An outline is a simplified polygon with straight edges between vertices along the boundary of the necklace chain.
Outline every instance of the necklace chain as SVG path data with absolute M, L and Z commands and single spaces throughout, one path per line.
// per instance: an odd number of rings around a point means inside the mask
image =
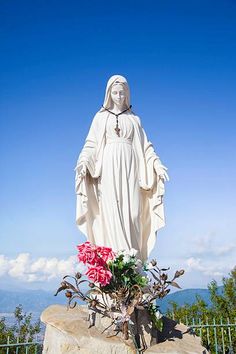
M 120 137 L 120 133 L 119 122 L 118 120 L 119 116 L 120 115 L 131 109 L 132 106 L 130 104 L 129 108 L 128 108 L 123 111 L 119 113 L 115 113 L 111 111 L 103 106 L 102 107 L 107 111 L 112 114 L 116 116 L 116 127 L 114 129 L 118 137 Z

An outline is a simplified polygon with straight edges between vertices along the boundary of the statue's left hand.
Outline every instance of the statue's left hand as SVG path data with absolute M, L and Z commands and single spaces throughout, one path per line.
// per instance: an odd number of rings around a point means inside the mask
M 158 177 L 163 180 L 163 182 L 169 181 L 169 177 L 166 171 L 167 171 L 167 167 L 163 166 L 165 165 L 159 164 L 157 160 L 155 160 L 154 165 L 154 169 Z

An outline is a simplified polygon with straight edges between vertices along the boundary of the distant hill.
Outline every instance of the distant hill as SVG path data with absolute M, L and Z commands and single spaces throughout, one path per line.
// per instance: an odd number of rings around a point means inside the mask
M 196 296 L 200 296 L 209 306 L 211 303 L 209 290 L 207 289 L 184 289 L 186 290 L 181 290 L 174 293 L 169 294 L 164 298 L 158 301 L 157 303 L 160 307 L 161 312 L 164 313 L 168 310 L 167 309 L 171 307 L 169 302 L 174 302 L 178 304 L 179 306 L 183 306 L 185 304 L 193 304 L 196 300 Z
M 0 313 L 12 313 L 17 305 L 22 304 L 24 311 L 29 312 L 37 313 L 41 313 L 45 308 L 52 304 L 66 304 L 67 300 L 63 293 L 59 294 L 56 298 L 52 292 L 40 290 L 13 291 L 0 290 Z M 185 303 L 192 304 L 196 300 L 196 295 L 200 295 L 206 302 L 208 304 L 210 304 L 210 297 L 208 289 L 186 289 L 168 295 L 163 299 L 158 301 L 158 304 L 162 313 L 165 313 L 168 307 L 170 307 L 169 302 L 173 301 L 182 307 Z
M 43 311 L 47 306 L 54 304 L 66 304 L 67 300 L 63 294 L 59 294 L 56 298 L 53 292 L 46 291 L 40 290 L 10 291 L 4 290 L 0 290 L 0 313 L 12 313 L 17 305 L 22 304 L 23 308 L 25 312 L 35 312 L 39 313 Z

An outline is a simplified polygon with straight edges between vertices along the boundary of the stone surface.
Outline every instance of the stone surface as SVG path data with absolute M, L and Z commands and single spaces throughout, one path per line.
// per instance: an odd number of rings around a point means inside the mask
M 102 353 L 132 354 L 135 353 L 133 344 L 131 339 L 127 343 L 127 344 L 118 337 L 107 338 L 106 334 L 100 333 L 110 324 L 109 319 L 105 319 L 102 321 L 98 318 L 96 326 L 88 329 L 88 320 L 87 322 L 88 315 L 87 308 L 83 306 L 78 306 L 72 310 L 60 305 L 52 305 L 43 312 L 40 319 L 47 325 L 44 340 L 43 354 L 60 354 L 65 353 L 72 354 L 79 353 L 83 354 Z
M 164 317 L 164 329 L 161 338 L 162 342 L 158 342 L 160 343 L 149 348 L 144 352 L 151 354 L 157 353 L 162 354 L 160 353 L 179 354 L 209 354 L 209 352 L 201 345 L 201 341 L 200 337 L 190 334 L 188 327 L 182 324 L 178 324 L 174 321 L 168 318 Z
M 43 354 L 61 354 L 65 353 L 72 354 L 102 354 L 106 353 L 119 354 L 133 354 L 138 353 L 134 345 L 132 339 L 125 341 L 119 335 L 114 337 L 114 331 L 110 328 L 102 333 L 110 324 L 109 318 L 102 318 L 97 315 L 96 327 L 88 328 L 88 312 L 86 306 L 78 306 L 73 309 L 67 310 L 66 306 L 57 305 L 53 305 L 44 310 L 41 316 L 41 320 L 46 324 L 46 329 L 44 343 Z M 178 324 L 170 319 L 164 318 L 164 329 L 162 333 L 154 337 L 149 334 L 143 333 L 145 340 L 150 341 L 152 336 L 152 346 L 145 351 L 145 353 L 153 354 L 156 353 L 187 354 L 206 354 L 208 353 L 201 345 L 199 338 L 188 333 L 188 328 L 182 324 Z M 148 320 L 145 321 L 148 325 Z M 144 326 L 144 332 L 146 327 Z

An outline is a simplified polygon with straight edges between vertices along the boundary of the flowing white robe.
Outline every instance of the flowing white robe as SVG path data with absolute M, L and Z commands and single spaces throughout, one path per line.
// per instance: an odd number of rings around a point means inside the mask
M 106 111 L 100 111 L 95 115 L 83 148 L 79 157 L 76 169 L 84 162 L 89 172 L 83 179 L 76 177 L 76 188 L 77 200 L 76 221 L 79 228 L 87 237 L 89 241 L 95 244 L 112 247 L 113 251 L 136 249 L 141 260 L 146 260 L 154 246 L 157 231 L 165 225 L 163 205 L 164 183 L 156 174 L 154 167 L 155 159 L 161 165 L 160 159 L 156 154 L 151 143 L 149 142 L 137 116 L 130 111 L 119 116 L 120 138 L 115 133 L 116 120 L 115 116 Z

